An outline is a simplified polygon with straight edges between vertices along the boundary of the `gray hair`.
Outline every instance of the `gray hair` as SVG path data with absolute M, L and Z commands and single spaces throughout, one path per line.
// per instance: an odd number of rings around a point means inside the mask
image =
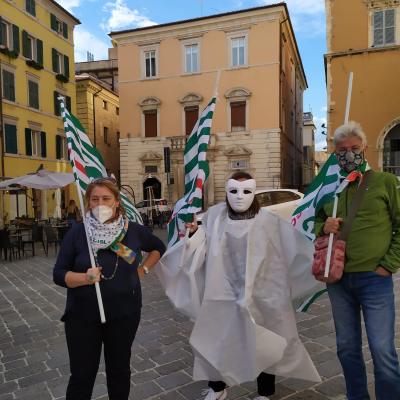
M 333 144 L 336 146 L 338 142 L 344 139 L 352 137 L 356 137 L 360 139 L 361 140 L 363 145 L 367 145 L 367 141 L 365 133 L 364 133 L 360 124 L 354 121 L 351 121 L 346 124 L 340 126 L 335 130 L 333 138 Z

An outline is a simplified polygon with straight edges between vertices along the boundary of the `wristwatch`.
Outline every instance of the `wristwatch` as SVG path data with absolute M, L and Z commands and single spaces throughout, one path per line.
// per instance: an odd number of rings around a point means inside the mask
M 149 271 L 148 267 L 147 267 L 143 264 L 140 266 L 143 268 L 144 274 L 149 274 L 150 271 Z

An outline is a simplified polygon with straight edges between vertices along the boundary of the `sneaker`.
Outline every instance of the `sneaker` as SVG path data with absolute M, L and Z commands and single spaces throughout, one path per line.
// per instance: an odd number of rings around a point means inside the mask
M 210 388 L 203 390 L 202 395 L 205 396 L 204 400 L 225 400 L 227 397 L 227 392 L 224 388 L 224 390 L 219 392 L 215 392 Z
M 269 400 L 269 398 L 265 396 L 257 396 L 257 397 L 252 400 Z

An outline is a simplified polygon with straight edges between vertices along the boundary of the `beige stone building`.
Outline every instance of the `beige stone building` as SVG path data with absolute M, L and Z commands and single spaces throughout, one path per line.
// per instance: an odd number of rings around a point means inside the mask
M 107 84 L 96 78 L 88 74 L 76 75 L 77 117 L 80 121 L 94 146 L 99 150 L 104 159 L 105 164 L 108 174 L 113 173 L 119 181 L 120 177 L 120 160 L 119 137 L 119 98 L 117 94 L 110 89 Z
M 331 137 L 333 132 L 344 120 L 345 107 L 349 73 L 354 72 L 353 88 L 350 112 L 350 119 L 360 122 L 366 133 L 368 141 L 367 158 L 373 168 L 393 172 L 400 177 L 400 103 L 399 99 L 400 87 L 400 2 L 388 0 L 326 0 L 327 30 L 327 41 L 328 51 L 325 57 L 326 61 L 328 101 L 328 133 Z
M 152 186 L 156 197 L 163 197 L 175 202 L 183 193 L 183 150 L 186 136 L 190 133 L 199 113 L 213 95 L 217 71 L 221 71 L 218 89 L 219 94 L 214 116 L 211 141 L 208 156 L 211 171 L 207 186 L 205 202 L 207 206 L 222 200 L 225 195 L 224 187 L 226 178 L 237 170 L 246 170 L 255 176 L 259 188 L 286 187 L 301 187 L 302 161 L 303 91 L 308 87 L 286 4 L 273 5 L 137 29 L 110 33 L 114 46 L 118 48 L 121 142 L 121 181 L 134 187 L 137 200 L 146 197 L 147 187 Z M 173 183 L 168 187 L 163 159 L 166 146 L 171 149 L 171 166 Z
M 314 178 L 315 174 L 315 137 L 316 127 L 314 123 L 313 116 L 312 112 L 304 112 L 303 115 L 303 185 L 308 186 Z

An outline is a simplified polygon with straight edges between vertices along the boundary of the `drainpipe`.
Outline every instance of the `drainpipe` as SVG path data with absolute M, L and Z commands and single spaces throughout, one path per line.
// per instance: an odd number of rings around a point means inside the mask
M 95 104 L 95 98 L 103 89 L 104 88 L 99 88 L 101 89 L 92 94 L 92 98 L 93 114 L 93 136 L 94 134 L 93 140 L 93 144 L 95 148 L 96 146 L 96 121 Z

